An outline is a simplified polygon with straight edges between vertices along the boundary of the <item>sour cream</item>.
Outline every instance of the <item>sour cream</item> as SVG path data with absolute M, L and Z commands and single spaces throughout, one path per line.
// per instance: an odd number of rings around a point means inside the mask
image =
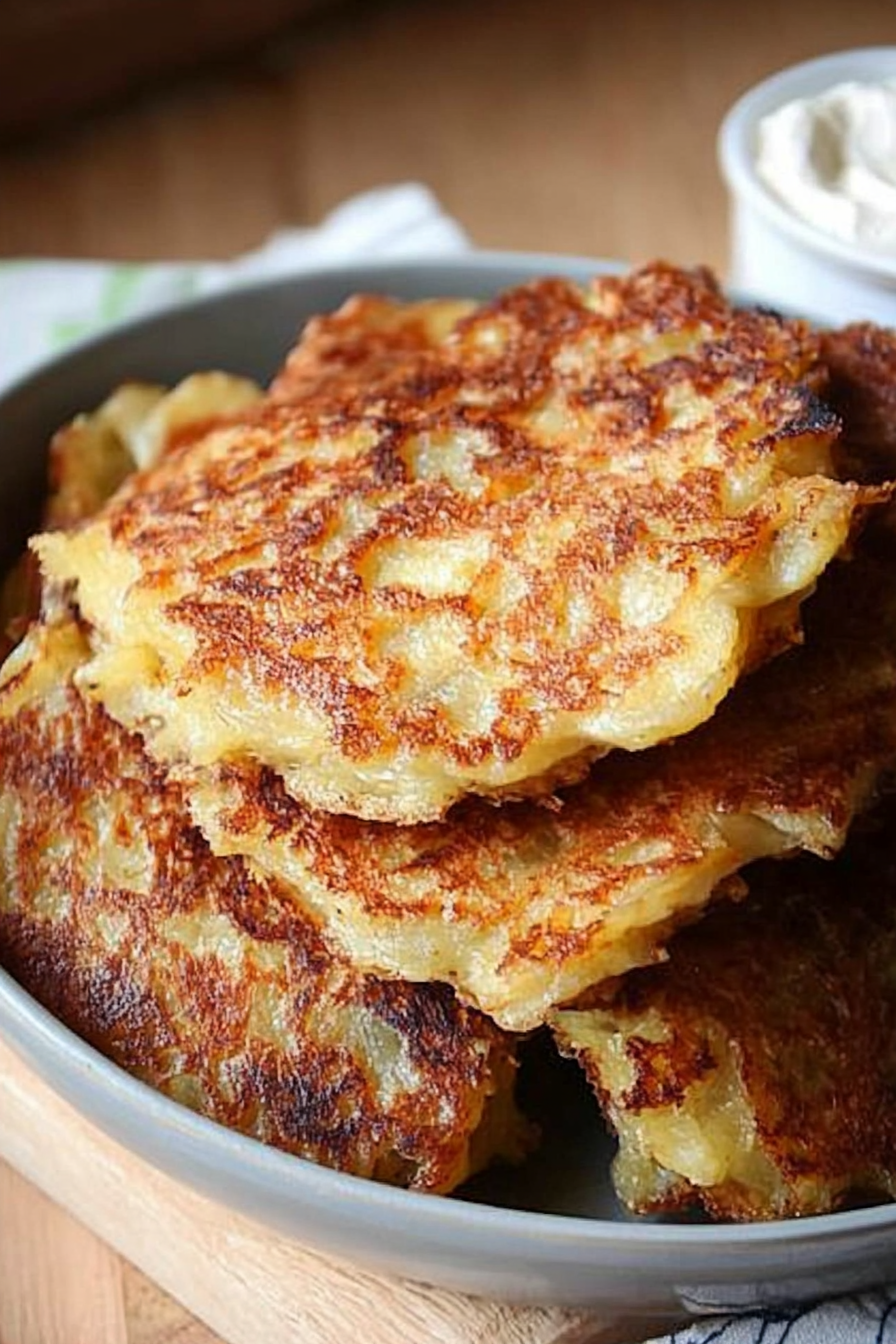
M 756 133 L 756 172 L 760 179 L 790 211 L 822 232 L 879 253 L 896 256 L 896 78 L 872 82 L 851 81 L 838 84 L 817 96 L 793 100 L 759 120 Z

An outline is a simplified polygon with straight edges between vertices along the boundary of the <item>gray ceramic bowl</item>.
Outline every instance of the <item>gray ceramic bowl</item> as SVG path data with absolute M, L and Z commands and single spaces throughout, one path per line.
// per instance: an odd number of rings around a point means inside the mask
M 0 1034 L 63 1096 L 118 1141 L 170 1175 L 302 1243 L 373 1268 L 468 1292 L 532 1303 L 634 1308 L 641 1312 L 740 1309 L 868 1287 L 896 1274 L 896 1205 L 809 1219 L 743 1227 L 659 1224 L 628 1220 L 615 1205 L 607 1178 L 612 1145 L 583 1089 L 561 1070 L 549 1089 L 561 1101 L 551 1151 L 519 1170 L 482 1179 L 466 1198 L 439 1198 L 399 1191 L 318 1168 L 210 1123 L 149 1090 L 82 1044 L 0 971 Z M 581 278 L 609 264 L 553 257 L 481 254 L 455 261 L 346 267 L 270 282 L 178 308 L 117 330 L 49 364 L 0 398 L 0 497 L 5 521 L 0 546 L 7 559 L 23 542 L 42 496 L 45 447 L 50 433 L 75 412 L 97 404 L 114 385 L 132 377 L 170 382 L 201 367 L 219 367 L 266 380 L 277 367 L 305 316 L 335 307 L 348 293 L 366 289 L 411 298 L 440 294 L 483 296 L 533 275 L 561 273 Z

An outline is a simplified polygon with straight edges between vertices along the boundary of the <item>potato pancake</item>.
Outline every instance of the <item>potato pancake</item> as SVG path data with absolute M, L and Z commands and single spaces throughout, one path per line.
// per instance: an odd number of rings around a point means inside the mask
M 0 705 L 0 962 L 60 1020 L 143 1081 L 222 1124 L 328 1166 L 418 1189 L 448 1191 L 496 1156 L 520 1157 L 529 1135 L 513 1104 L 514 1042 L 484 1018 L 459 1004 L 445 986 L 415 986 L 363 977 L 325 947 L 315 923 L 276 882 L 251 875 L 242 860 L 215 858 L 190 822 L 182 794 L 145 755 L 139 742 L 73 689 L 72 675 L 88 652 L 77 625 L 35 625 L 6 664 Z
M 768 611 L 802 597 L 844 542 L 860 497 L 859 486 L 832 479 L 831 450 L 839 422 L 814 395 L 821 382 L 817 340 L 806 325 L 730 306 L 708 273 L 655 264 L 625 277 L 600 277 L 584 290 L 558 279 L 525 284 L 484 305 L 402 305 L 363 299 L 312 327 L 263 406 L 167 450 L 156 465 L 133 476 L 89 524 L 36 542 L 46 576 L 71 585 L 92 633 L 93 657 L 80 679 L 120 723 L 141 733 L 156 761 L 209 768 L 250 758 L 282 778 L 287 794 L 317 809 L 403 823 L 436 820 L 463 795 L 527 796 L 583 776 L 588 762 L 614 748 L 638 750 L 687 732 L 711 716 L 743 670 L 768 651 Z
M 494 807 L 480 799 L 461 804 L 443 823 L 401 828 L 314 812 L 290 798 L 276 774 L 264 766 L 236 763 L 194 773 L 186 786 L 193 815 L 216 852 L 248 854 L 256 868 L 285 882 L 359 968 L 418 981 L 443 980 L 508 1029 L 525 1030 L 590 985 L 656 959 L 675 926 L 699 915 L 723 879 L 754 859 L 805 849 L 824 856 L 840 848 L 853 817 L 867 804 L 878 775 L 896 759 L 896 567 L 859 558 L 831 566 L 805 608 L 807 643 L 779 657 L 738 685 L 709 723 L 676 742 L 638 754 L 615 752 L 585 781 L 560 793 L 553 809 L 528 801 Z
M 851 838 L 842 856 L 830 865 L 806 858 L 783 864 L 760 863 L 746 875 L 750 896 L 740 905 L 722 904 L 671 942 L 667 964 L 634 972 L 589 1008 L 557 1013 L 554 1027 L 562 1049 L 581 1061 L 620 1140 L 613 1179 L 622 1202 L 638 1213 L 681 1210 L 697 1204 L 719 1219 L 764 1219 L 824 1213 L 854 1199 L 896 1197 L 896 848 L 893 843 L 896 815 L 891 802 L 881 834 Z
M 172 441 L 185 432 L 194 433 L 260 402 L 263 391 L 251 381 L 220 372 L 190 374 L 170 390 L 157 384 L 127 383 L 116 389 L 95 411 L 77 416 L 54 435 L 49 448 L 49 493 L 43 524 L 48 529 L 66 528 L 94 515 L 134 469 L 152 466 Z
M 868 323 L 855 323 L 836 330 L 824 331 L 821 336 L 822 358 L 830 376 L 826 397 L 844 420 L 844 434 L 837 453 L 847 474 L 864 481 L 879 481 L 896 478 L 896 332 Z
M 94 515 L 136 468 L 151 465 L 175 437 L 193 433 L 262 399 L 261 389 L 251 381 L 216 371 L 190 375 L 170 390 L 156 384 L 128 383 L 121 385 L 94 411 L 79 415 L 55 432 L 48 449 L 48 495 L 42 514 L 45 529 L 66 529 Z M 40 611 L 41 586 L 36 555 L 29 549 L 0 583 L 0 659 L 5 658 Z

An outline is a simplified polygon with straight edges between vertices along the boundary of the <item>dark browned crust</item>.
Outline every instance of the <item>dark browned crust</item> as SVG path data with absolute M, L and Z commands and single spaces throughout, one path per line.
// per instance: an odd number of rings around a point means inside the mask
M 770 1201 L 769 1192 L 731 1180 L 701 1189 L 682 1179 L 658 1181 L 656 1199 L 638 1208 L 640 1212 L 676 1211 L 698 1204 L 716 1218 L 756 1219 L 826 1212 L 858 1197 L 893 1197 L 896 1189 L 896 811 L 890 800 L 870 825 L 853 838 L 840 858 L 828 865 L 811 858 L 757 865 L 745 874 L 751 895 L 739 905 L 720 905 L 672 941 L 666 964 L 633 972 L 601 998 L 622 1029 L 648 1012 L 664 1021 L 669 1037 L 659 1043 L 634 1034 L 625 1046 L 635 1079 L 623 1098 L 611 1098 L 604 1085 L 599 1060 L 585 1051 L 579 1057 L 610 1116 L 621 1128 L 648 1110 L 681 1104 L 693 1088 L 733 1058 L 755 1122 L 758 1145 L 780 1174 L 785 1188 Z
M 381 296 L 357 294 L 348 299 L 337 312 L 315 316 L 304 327 L 301 338 L 270 385 L 270 398 L 279 402 L 341 408 L 347 394 L 350 404 L 395 381 L 398 369 L 417 366 L 423 354 L 435 360 L 444 322 L 434 325 L 435 306 L 427 301 L 406 304 L 399 307 Z M 425 373 L 418 374 L 417 391 L 425 399 L 431 385 Z M 451 307 L 458 318 L 477 305 L 461 301 Z
M 493 1093 L 511 1088 L 513 1043 L 487 1020 L 459 1004 L 447 987 L 383 983 L 357 974 L 327 948 L 316 926 L 277 883 L 252 876 L 241 859 L 216 859 L 188 820 L 183 795 L 144 754 L 139 744 L 67 684 L 0 721 L 0 796 L 6 808 L 5 870 L 0 878 L 0 960 L 53 1014 L 128 1071 L 229 1127 L 332 1167 L 420 1188 L 446 1191 L 467 1173 L 468 1149 Z M 388 1078 L 337 1018 L 387 1027 L 411 1070 L 406 1087 L 390 1095 Z M 138 885 L 109 875 L 109 828 L 120 853 L 131 853 Z M 512 1111 L 493 1140 L 511 1154 L 522 1136 Z M 6 698 L 25 683 L 28 667 L 6 685 Z

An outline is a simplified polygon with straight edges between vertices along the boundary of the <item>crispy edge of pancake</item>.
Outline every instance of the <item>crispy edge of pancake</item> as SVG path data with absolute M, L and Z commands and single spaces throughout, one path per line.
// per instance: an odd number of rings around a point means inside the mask
M 896 477 L 896 332 L 867 321 L 821 332 L 821 357 L 829 375 L 825 395 L 842 419 L 844 427 L 837 454 L 841 469 L 847 475 L 866 482 L 877 482 Z
M 139 743 L 73 689 L 72 674 L 87 652 L 82 632 L 70 622 L 34 626 L 3 669 L 0 696 L 0 957 L 8 970 L 56 1016 L 130 1073 L 219 1123 L 325 1165 L 424 1190 L 447 1192 L 494 1158 L 520 1159 L 533 1138 L 513 1103 L 515 1042 L 440 986 L 414 986 L 362 976 L 326 948 L 316 925 L 271 881 L 253 877 L 240 860 L 215 858 L 190 823 L 182 793 L 147 758 Z
M 829 374 L 827 396 L 843 421 L 844 431 L 837 447 L 835 458 L 840 474 L 872 485 L 896 478 L 896 330 L 862 321 L 821 333 L 821 355 Z M 867 530 L 869 543 L 890 554 L 896 554 L 896 505 L 891 501 L 888 506 L 874 511 Z
M 246 854 L 255 867 L 286 882 L 298 904 L 309 908 L 356 965 L 377 973 L 452 983 L 460 995 L 512 1031 L 532 1029 L 553 1008 L 600 981 L 657 959 L 677 926 L 695 919 L 719 893 L 724 879 L 752 860 L 804 849 L 827 856 L 842 846 L 852 820 L 872 799 L 877 778 L 896 761 L 896 565 L 861 556 L 832 568 L 805 609 L 809 640 L 745 680 L 710 721 L 683 740 L 639 754 L 617 753 L 586 781 L 557 796 L 552 809 L 531 802 L 494 807 L 471 799 L 438 824 L 399 828 L 315 812 L 292 800 L 271 770 L 235 761 L 216 772 L 183 772 L 190 809 L 216 852 Z
M 834 481 L 820 468 L 813 472 L 810 442 L 824 460 L 837 422 L 796 379 L 812 379 L 815 344 L 805 328 L 760 314 L 734 313 L 707 277 L 657 265 L 625 280 L 602 279 L 591 308 L 579 298 L 577 312 L 582 321 L 602 322 L 615 337 L 646 333 L 660 354 L 637 373 L 655 381 L 654 393 L 671 396 L 670 461 L 679 436 L 687 434 L 687 416 L 674 394 L 686 385 L 695 405 L 730 394 L 730 380 L 743 377 L 743 395 L 734 419 L 718 437 L 733 454 L 751 430 L 744 406 L 761 384 L 763 396 L 749 402 L 753 415 L 770 408 L 773 388 L 791 398 L 771 427 L 762 425 L 760 458 L 774 441 L 780 488 L 770 513 L 739 498 L 724 520 L 739 536 L 707 537 L 702 551 L 706 569 L 741 543 L 767 554 L 769 574 L 757 574 L 744 556 L 722 586 L 730 601 L 704 600 L 698 612 L 686 603 L 667 627 L 638 630 L 598 674 L 591 659 L 548 659 L 550 676 L 526 670 L 552 604 L 539 593 L 509 605 L 507 619 L 520 622 L 528 611 L 534 629 L 515 641 L 528 653 L 505 661 L 528 686 L 498 686 L 500 706 L 487 727 L 463 706 L 469 698 L 440 685 L 434 699 L 427 691 L 429 670 L 422 676 L 420 693 L 410 694 L 405 683 L 414 670 L 395 642 L 409 613 L 390 610 L 369 640 L 348 610 L 358 593 L 341 572 L 320 582 L 306 613 L 285 610 L 289 589 L 257 570 L 260 534 L 266 550 L 277 548 L 275 519 L 244 540 L 255 558 L 237 559 L 238 544 L 227 527 L 227 574 L 209 576 L 200 594 L 179 590 L 180 580 L 164 574 L 152 558 L 168 554 L 163 514 L 173 520 L 181 503 L 185 532 L 199 541 L 215 534 L 216 508 L 238 489 L 236 439 L 229 439 L 221 490 L 210 489 L 205 477 L 190 484 L 187 457 L 171 473 L 147 477 L 117 511 L 88 534 L 68 541 L 48 535 L 36 543 L 49 570 L 78 581 L 83 609 L 98 628 L 98 655 L 91 674 L 97 692 L 116 717 L 150 734 L 153 753 L 172 764 L 184 756 L 201 765 L 244 751 L 268 762 L 286 778 L 289 790 L 319 808 L 402 822 L 437 817 L 466 790 L 503 797 L 550 791 L 559 784 L 583 773 L 590 758 L 616 744 L 640 749 L 663 737 L 685 732 L 710 713 L 744 666 L 756 661 L 755 607 L 772 598 L 767 582 L 805 589 L 843 543 L 860 494 L 852 484 Z M 445 389 L 431 368 L 421 383 L 416 366 L 401 364 L 396 383 L 376 386 L 368 392 L 379 419 L 362 399 L 361 428 L 385 427 L 386 438 L 370 448 L 370 471 L 387 494 L 397 483 L 382 476 L 383 455 L 395 459 L 395 429 L 403 406 L 417 429 L 426 428 L 426 414 L 445 415 Z M 464 318 L 454 334 L 479 354 L 474 323 L 490 323 L 512 343 L 521 335 L 548 339 L 531 315 L 543 303 L 561 340 L 568 340 L 572 287 L 556 281 L 521 288 Z M 274 426 L 286 426 L 294 436 L 313 431 L 313 398 L 300 412 L 283 404 L 266 407 L 267 418 L 245 428 L 262 445 L 251 452 L 250 483 L 265 509 L 271 501 L 256 479 Z M 589 392 L 576 414 L 592 413 L 603 395 L 622 432 L 654 440 L 660 430 L 645 423 L 644 397 L 614 386 Z M 686 551 L 694 541 L 696 511 L 713 492 L 694 479 L 675 505 L 668 499 L 659 521 Z M 617 529 L 610 518 L 562 544 L 584 548 L 569 568 L 581 577 L 592 572 L 596 552 Z M 105 618 L 102 591 L 110 575 L 127 571 L 136 580 L 125 603 L 113 602 L 115 633 Z M 437 642 L 451 647 L 464 636 L 455 627 L 464 615 L 451 592 Z M 526 397 L 532 397 L 531 351 L 522 339 L 513 369 Z M 371 696 L 371 649 L 391 648 L 379 694 Z M 709 352 L 699 371 L 690 371 L 682 333 Z M 291 515 L 282 545 L 296 559 L 296 537 L 305 525 Z M 324 422 L 330 433 L 348 431 L 351 414 L 334 417 L 332 404 Z M 520 444 L 504 435 L 500 447 L 520 471 Z M 491 396 L 508 393 L 493 370 L 481 379 Z M 500 411 L 500 425 L 521 434 L 520 413 Z M 582 687 L 599 685 L 604 712 L 595 712 Z M 480 430 L 494 409 L 463 406 L 464 421 L 481 413 Z M 410 516 L 402 505 L 396 537 L 405 546 Z M 627 523 L 612 544 L 622 552 L 631 541 Z M 397 676 L 402 688 L 392 715 L 389 689 Z M 565 368 L 554 389 L 558 396 L 576 371 Z M 536 708 L 552 696 L 559 701 L 547 717 Z M 542 582 L 546 566 L 533 567 L 532 583 Z M 685 694 L 686 669 L 695 685 L 694 694 Z M 343 623 L 327 644 L 328 623 Z M 491 642 L 502 649 L 508 638 L 506 630 Z M 636 375 L 627 365 L 620 375 L 623 383 Z M 295 631 L 313 627 L 313 636 L 295 638 Z M 408 596 L 404 581 L 396 584 L 403 603 Z M 684 560 L 673 565 L 679 578 L 687 567 Z M 319 487 L 323 468 L 318 461 L 314 481 Z M 175 477 L 187 492 L 181 502 Z M 691 557 L 692 577 L 701 566 Z M 348 470 L 340 450 L 339 471 Z M 340 476 L 340 499 L 348 488 Z M 561 612 L 554 624 L 566 629 Z M 757 646 L 766 649 L 761 629 Z M 484 694 L 475 703 L 492 703 Z
M 614 1183 L 622 1202 L 636 1213 L 680 1212 L 698 1205 L 717 1219 L 754 1220 L 822 1214 L 857 1200 L 896 1197 L 896 808 L 889 800 L 876 820 L 858 826 L 841 857 L 829 864 L 811 858 L 757 865 L 744 874 L 747 897 L 739 904 L 724 903 L 672 940 L 665 965 L 638 970 L 554 1015 L 553 1028 L 559 1047 L 582 1066 L 621 1145 L 613 1166 Z
M 95 515 L 134 470 L 156 461 L 168 447 L 248 408 L 262 397 L 261 389 L 249 380 L 217 371 L 189 375 L 171 389 L 159 385 L 135 382 L 122 383 L 95 410 L 79 414 L 54 433 L 49 446 L 47 467 L 48 489 L 43 508 L 42 528 L 64 531 Z M 42 591 L 41 576 L 36 555 L 29 548 L 0 582 L 0 663 L 15 646 L 40 611 Z
M 479 304 L 469 299 L 434 299 L 403 303 L 381 295 L 357 294 L 349 297 L 335 312 L 314 316 L 305 324 L 296 343 L 272 381 L 269 390 L 270 399 L 277 402 L 326 405 L 332 401 L 343 402 L 350 388 L 360 395 L 394 381 L 398 369 L 405 363 L 415 363 L 423 352 L 433 353 L 447 340 L 460 320 L 473 314 Z

